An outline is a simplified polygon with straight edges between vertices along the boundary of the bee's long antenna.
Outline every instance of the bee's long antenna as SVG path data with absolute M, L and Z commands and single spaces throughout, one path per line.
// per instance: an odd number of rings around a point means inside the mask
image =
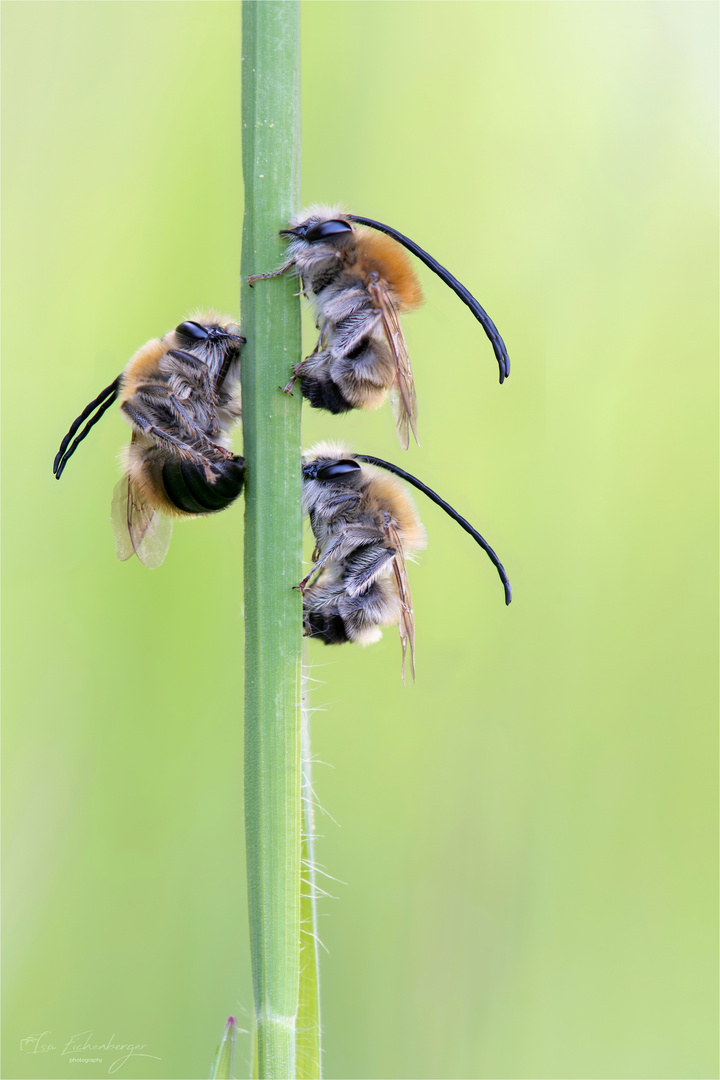
M 469 291 L 451 274 L 426 252 L 406 236 L 391 227 L 365 217 L 349 214 L 345 216 L 353 222 L 371 227 L 392 237 L 408 249 L 445 282 L 470 309 L 483 328 L 492 345 L 499 367 L 499 380 L 501 385 L 510 372 L 510 361 L 506 347 L 500 334 L 491 318 Z
M 116 400 L 122 376 L 120 375 L 94 399 L 86 407 L 74 422 L 61 443 L 53 465 L 53 473 L 58 480 L 60 478 L 67 462 L 79 444 L 83 440 L 105 412 Z M 68 448 L 70 441 L 83 423 L 89 417 L 91 417 L 83 429 Z M 90 416 L 96 408 L 96 415 Z
M 498 572 L 504 588 L 506 606 L 512 601 L 512 591 L 510 583 L 504 568 L 495 552 L 480 534 L 451 506 L 435 492 L 409 473 L 394 464 L 370 455 L 360 454 L 352 454 L 356 459 L 384 469 L 398 476 L 422 492 L 440 507 L 467 532 L 468 532 L 485 551 Z

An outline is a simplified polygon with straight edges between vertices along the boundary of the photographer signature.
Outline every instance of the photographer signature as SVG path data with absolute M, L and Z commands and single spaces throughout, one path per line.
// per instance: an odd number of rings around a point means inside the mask
M 52 1034 L 51 1030 L 46 1030 L 39 1034 L 28 1035 L 20 1041 L 21 1052 L 36 1054 L 57 1053 L 75 1063 L 102 1062 L 106 1055 L 112 1055 L 113 1059 L 108 1069 L 110 1075 L 115 1074 L 130 1058 L 141 1057 L 162 1060 L 158 1056 L 143 1052 L 147 1044 L 122 1043 L 115 1041 L 116 1037 L 115 1032 L 106 1042 L 96 1042 L 94 1030 L 90 1029 L 72 1035 L 67 1039 L 62 1039 L 55 1043 L 51 1038 Z

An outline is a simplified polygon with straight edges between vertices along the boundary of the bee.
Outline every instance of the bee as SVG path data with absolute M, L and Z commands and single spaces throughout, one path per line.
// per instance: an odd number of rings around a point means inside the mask
M 409 646 L 413 679 L 415 675 L 414 650 L 414 617 L 405 556 L 425 547 L 426 535 L 417 510 L 400 479 L 413 485 L 446 511 L 487 552 L 503 583 L 506 604 L 511 603 L 512 593 L 507 574 L 494 551 L 477 531 L 444 500 L 415 477 L 391 463 L 370 455 L 350 453 L 341 444 L 321 443 L 302 458 L 303 501 L 316 542 L 312 568 L 297 586 L 303 594 L 304 635 L 317 638 L 329 645 L 350 641 L 367 645 L 380 639 L 382 626 L 397 624 L 402 647 L 402 676 L 404 681 L 407 650 Z
M 112 502 L 112 521 L 118 557 L 122 562 L 134 554 L 150 569 L 159 566 L 168 550 L 174 517 L 197 517 L 225 509 L 241 494 L 244 481 L 244 460 L 230 451 L 228 433 L 241 416 L 239 380 L 241 348 L 245 341 L 236 322 L 212 311 L 192 316 L 161 338 L 151 339 L 134 354 L 122 373 L 83 410 L 63 439 L 53 465 L 53 473 L 59 480 L 71 455 L 115 400 L 133 429 L 131 442 L 121 453 L 123 475 L 115 489 Z
M 446 283 L 473 312 L 493 345 L 502 383 L 509 374 L 510 366 L 506 347 L 492 320 L 468 290 L 423 249 L 398 231 L 374 220 L 345 213 L 340 206 L 313 206 L 295 216 L 280 234 L 289 241 L 286 261 L 274 272 L 250 276 L 249 283 L 293 272 L 299 276 L 303 292 L 313 304 L 320 336 L 313 352 L 293 368 L 293 378 L 284 389 L 289 393 L 296 379 L 300 379 L 302 393 L 312 406 L 338 414 L 355 408 L 372 409 L 382 404 L 390 390 L 398 436 L 403 450 L 408 448 L 411 429 L 417 443 L 417 404 L 412 370 L 399 315 L 417 309 L 423 302 L 421 287 L 403 247 L 413 253 Z

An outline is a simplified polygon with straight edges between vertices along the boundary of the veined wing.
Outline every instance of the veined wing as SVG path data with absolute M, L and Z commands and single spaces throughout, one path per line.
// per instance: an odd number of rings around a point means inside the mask
M 419 446 L 417 431 L 417 403 L 411 364 L 396 306 L 383 282 L 379 280 L 369 284 L 368 288 L 376 308 L 380 311 L 384 332 L 392 353 L 395 365 L 395 378 L 390 392 L 399 440 L 403 449 L 407 450 L 409 445 L 409 433 L 411 429 L 416 442 Z
M 402 677 L 405 681 L 406 652 L 409 644 L 411 657 L 411 670 L 413 681 L 415 681 L 415 663 L 414 656 L 415 650 L 414 615 L 405 559 L 401 540 L 397 531 L 387 517 L 384 524 L 384 532 L 390 546 L 396 550 L 392 565 L 401 605 L 398 627 L 402 648 Z
M 135 554 L 147 568 L 156 568 L 161 564 L 169 547 L 172 531 L 172 520 L 157 511 L 146 502 L 128 476 L 124 476 L 115 487 L 112 502 L 111 517 L 115 539 L 117 558 L 123 562 Z

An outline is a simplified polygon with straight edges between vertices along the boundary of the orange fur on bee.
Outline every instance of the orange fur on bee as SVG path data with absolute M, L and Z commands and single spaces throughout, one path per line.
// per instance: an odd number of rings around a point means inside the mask
M 137 351 L 127 364 L 123 373 L 122 386 L 118 399 L 120 404 L 132 397 L 139 387 L 157 375 L 159 361 L 166 353 L 167 347 L 161 339 L 155 338 L 150 340 Z
M 399 310 L 404 311 L 416 310 L 425 301 L 419 281 L 413 269 L 408 256 L 400 244 L 385 234 L 368 229 L 356 227 L 356 241 L 357 263 L 347 270 L 365 280 L 375 271 L 387 285 Z
M 369 501 L 378 505 L 389 512 L 397 524 L 397 528 L 404 550 L 413 551 L 426 547 L 427 542 L 426 532 L 419 518 L 417 508 L 400 479 L 371 465 L 363 463 L 362 468 L 370 474 L 371 480 L 367 496 Z
M 160 510 L 169 517 L 193 518 L 199 515 L 188 514 L 176 507 L 167 496 L 162 481 L 162 470 L 163 460 L 162 451 L 153 448 L 152 441 L 141 435 L 134 441 L 122 448 L 118 456 L 122 469 L 139 495 L 141 501 L 156 510 Z

